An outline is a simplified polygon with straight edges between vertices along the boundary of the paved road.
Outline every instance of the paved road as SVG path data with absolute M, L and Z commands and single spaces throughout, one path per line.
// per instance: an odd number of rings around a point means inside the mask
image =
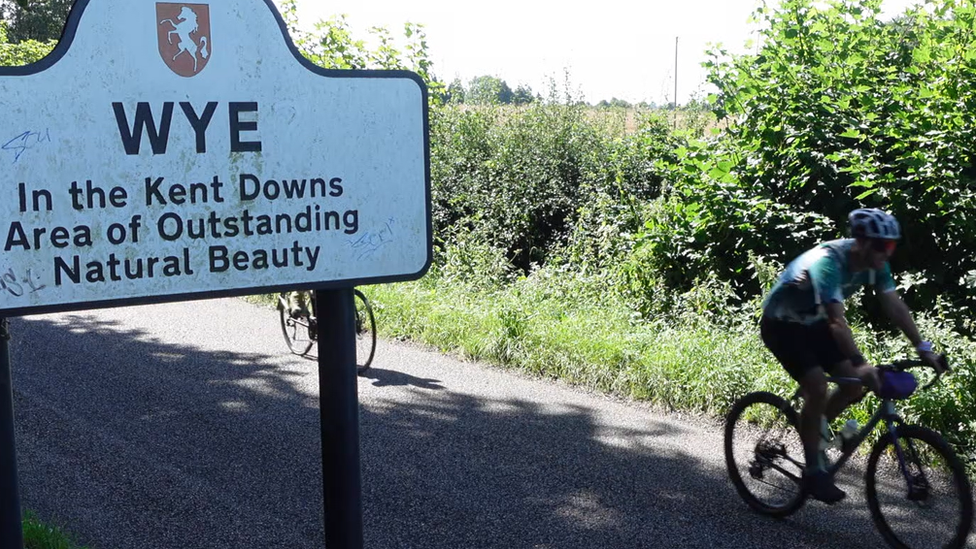
M 275 548 L 320 548 L 324 546 L 316 362 L 285 354 L 274 312 L 234 299 L 227 299 L 30 317 L 12 322 L 12 348 L 20 475 L 25 506 L 59 522 L 98 549 Z M 785 522 L 754 515 L 738 500 L 724 474 L 719 426 L 713 422 L 658 413 L 649 408 L 429 352 L 407 344 L 381 340 L 373 370 L 360 383 L 365 539 L 368 548 L 525 548 L 544 549 L 643 548 L 882 548 L 863 504 L 859 479 L 850 479 L 851 500 L 832 509 L 813 503 Z

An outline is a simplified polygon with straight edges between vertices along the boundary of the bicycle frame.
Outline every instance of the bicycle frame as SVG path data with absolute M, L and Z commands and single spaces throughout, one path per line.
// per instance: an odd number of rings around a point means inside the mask
M 898 414 L 892 401 L 888 399 L 884 399 L 865 426 L 860 429 L 849 441 L 845 442 L 848 446 L 846 450 L 842 450 L 841 457 L 827 468 L 828 473 L 833 476 L 841 469 L 879 423 L 884 421 L 888 432 L 895 436 L 895 445 L 901 469 L 905 473 L 903 454 L 897 439 L 897 425 L 903 423 L 903 419 Z
M 905 456 L 897 435 L 897 426 L 905 422 L 898 413 L 892 399 L 884 398 L 869 420 L 849 441 L 845 441 L 846 449 L 842 449 L 840 458 L 830 465 L 827 469 L 828 474 L 832 477 L 836 475 L 854 453 L 864 442 L 877 425 L 883 421 L 885 423 L 887 432 L 893 436 L 893 443 L 899 463 L 899 468 L 906 480 L 911 481 L 910 475 L 905 465 Z M 862 381 L 856 378 L 838 377 L 829 376 L 826 380 L 841 385 L 863 385 Z M 801 395 L 801 391 L 799 389 L 794 396 L 794 400 Z

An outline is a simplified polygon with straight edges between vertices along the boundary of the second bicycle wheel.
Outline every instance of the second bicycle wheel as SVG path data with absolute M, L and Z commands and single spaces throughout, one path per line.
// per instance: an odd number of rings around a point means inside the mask
M 355 324 L 356 336 L 356 355 L 357 373 L 362 374 L 369 368 L 374 357 L 376 345 L 376 327 L 374 315 L 371 306 L 363 293 L 355 288 L 354 295 L 356 314 Z
M 782 517 L 792 514 L 804 504 L 805 497 L 802 487 L 802 473 L 805 465 L 803 447 L 797 428 L 797 412 L 782 398 L 769 392 L 755 392 L 745 396 L 734 404 L 727 417 L 725 427 L 725 454 L 729 477 L 740 496 L 750 507 L 763 514 L 776 517 Z
M 899 549 L 956 549 L 964 547 L 972 525 L 973 507 L 971 488 L 962 464 L 951 448 L 939 434 L 926 428 L 898 425 L 897 440 L 889 433 L 884 435 L 874 447 L 869 458 L 866 474 L 867 498 L 872 517 L 879 531 L 890 546 Z
M 292 314 L 288 296 L 284 294 L 278 294 L 278 307 L 282 332 L 287 345 L 293 354 L 304 355 L 311 349 L 314 342 L 314 327 L 307 311 L 296 314 Z

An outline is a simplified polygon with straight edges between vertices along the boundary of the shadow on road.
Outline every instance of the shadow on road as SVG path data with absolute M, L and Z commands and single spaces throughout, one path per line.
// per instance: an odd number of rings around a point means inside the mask
M 166 323 L 197 335 L 193 343 L 176 344 L 167 333 L 136 327 L 106 311 L 14 320 L 12 350 L 21 485 L 25 506 L 61 523 L 98 549 L 276 547 L 323 548 L 320 446 L 316 364 L 282 352 L 257 352 L 246 341 L 277 338 L 276 326 L 228 330 L 222 317 L 215 337 L 204 331 L 214 318 L 176 317 L 166 308 Z M 771 521 L 751 513 L 735 497 L 723 471 L 662 441 L 683 436 L 682 427 L 660 421 L 609 429 L 592 408 L 574 403 L 548 408 L 523 399 L 477 398 L 439 381 L 375 367 L 362 380 L 361 437 L 366 547 L 380 548 L 483 548 L 804 547 L 878 547 L 866 529 L 838 530 L 818 522 L 825 510 L 811 506 L 789 521 Z M 829 509 L 860 525 L 866 520 L 858 508 Z M 141 314 L 156 314 L 157 308 L 144 307 Z
M 434 390 L 445 390 L 438 379 L 423 378 L 392 370 L 374 367 L 370 367 L 365 373 L 360 376 L 362 379 L 371 380 L 374 387 L 413 387 L 421 389 Z

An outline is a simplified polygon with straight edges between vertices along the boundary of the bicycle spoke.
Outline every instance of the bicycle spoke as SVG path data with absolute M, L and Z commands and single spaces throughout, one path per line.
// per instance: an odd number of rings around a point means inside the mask
M 915 429 L 899 430 L 899 436 L 896 440 L 887 439 L 885 448 L 871 458 L 877 460 L 869 470 L 868 497 L 880 531 L 893 546 L 901 548 L 954 548 L 962 546 L 971 521 L 971 494 L 961 465 L 941 439 L 929 430 Z
M 751 426 L 743 426 L 743 431 L 754 431 L 753 436 L 758 435 L 762 439 L 754 448 L 751 453 L 757 458 L 749 461 L 751 467 L 741 472 L 743 482 L 751 494 L 766 505 L 776 507 L 784 504 L 794 497 L 798 489 L 798 473 L 802 472 L 802 464 L 797 467 L 796 460 L 790 458 L 786 448 L 788 443 L 786 431 L 774 432 L 765 432 L 761 427 Z M 765 444 L 770 444 L 771 440 L 784 448 L 782 455 L 777 455 L 766 458 L 755 456 L 759 452 L 758 447 Z M 743 441 L 749 440 L 751 434 L 743 433 Z M 794 451 L 798 448 L 802 452 L 797 436 Z M 789 470 L 790 466 L 795 469 L 795 473 Z
M 775 463 L 770 463 L 768 467 L 775 470 L 795 483 L 799 483 L 801 480 L 801 475 L 796 475 L 785 468 Z M 794 459 L 787 457 L 784 459 L 793 465 L 797 470 L 802 471 L 804 467 L 804 463 Z
M 745 397 L 733 407 L 726 424 L 726 459 L 730 477 L 738 492 L 751 507 L 763 513 L 776 516 L 784 516 L 796 510 L 802 503 L 803 494 L 800 485 L 804 463 L 798 458 L 803 456 L 802 444 L 792 422 L 792 411 L 780 397 L 766 393 L 754 393 Z
M 757 484 L 761 484 L 767 486 L 776 490 L 791 494 L 795 493 L 795 487 L 793 483 L 791 483 L 786 487 L 775 484 L 768 482 L 761 479 L 753 479 Z

